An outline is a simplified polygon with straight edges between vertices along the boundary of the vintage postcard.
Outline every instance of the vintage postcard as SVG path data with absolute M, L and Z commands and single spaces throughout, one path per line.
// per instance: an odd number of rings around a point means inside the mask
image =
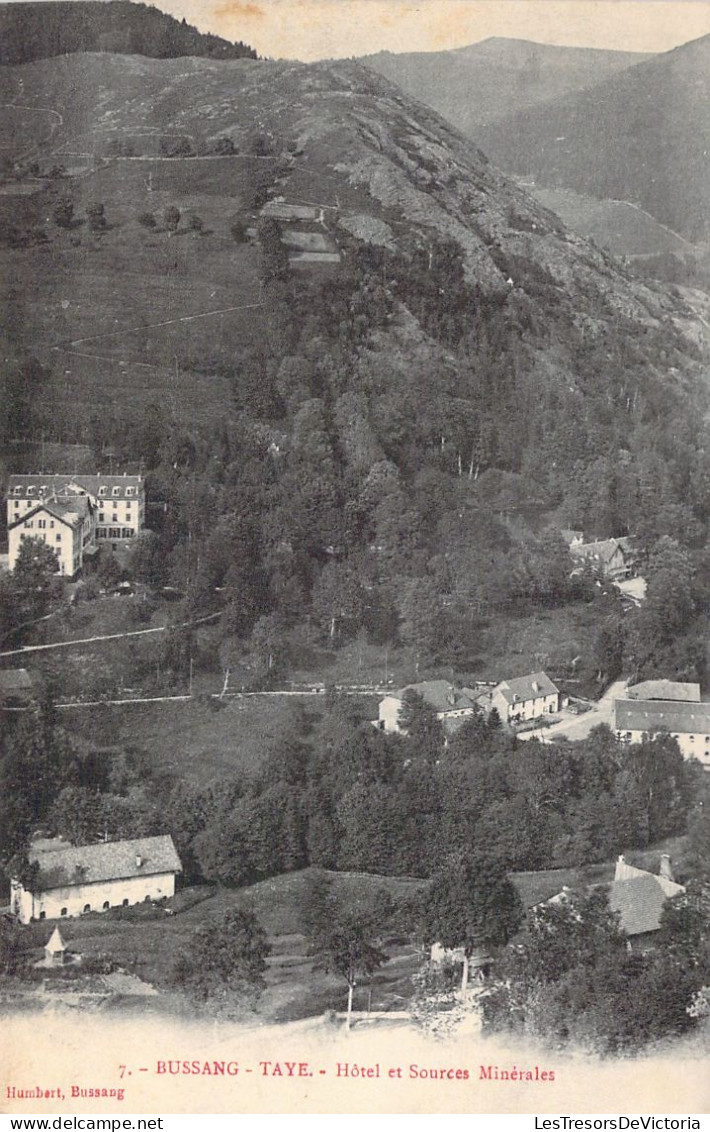
M 0 478 L 4 497 L 0 555 L 0 1112 L 7 1114 L 363 1113 L 644 1114 L 652 1127 L 696 1128 L 710 1101 L 710 419 L 710 3 L 705 0 L 177 0 L 50 0 L 0 4 Z

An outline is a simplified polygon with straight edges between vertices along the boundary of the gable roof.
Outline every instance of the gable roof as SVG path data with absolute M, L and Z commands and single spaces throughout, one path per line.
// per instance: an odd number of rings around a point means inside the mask
M 420 695 L 424 700 L 428 704 L 438 712 L 444 712 L 475 707 L 475 699 L 464 689 L 457 689 L 450 682 L 443 680 L 431 680 L 405 686 L 393 694 L 396 699 L 403 700 L 405 692 L 412 691 Z
M 607 539 L 588 543 L 574 544 L 570 545 L 570 553 L 573 557 L 583 559 L 591 558 L 607 564 L 611 561 L 617 553 L 623 557 L 624 553 L 618 539 Z
M 627 936 L 631 936 L 659 930 L 661 915 L 667 899 L 685 891 L 684 887 L 666 879 L 641 870 L 633 870 L 640 874 L 614 881 L 609 892 L 609 906 L 611 910 L 620 913 L 620 926 Z
M 700 685 L 696 683 L 678 682 L 663 679 L 645 681 L 627 688 L 627 700 L 656 700 L 696 702 L 700 703 Z
M 619 731 L 639 731 L 651 734 L 661 732 L 691 734 L 703 733 L 710 735 L 710 703 L 657 700 L 634 700 L 624 699 L 615 701 L 614 708 L 614 728 Z
M 664 905 L 668 899 L 685 892 L 685 887 L 662 875 L 657 875 L 629 864 L 622 855 L 616 862 L 614 880 L 609 887 L 608 901 L 610 909 L 620 914 L 620 928 L 628 937 L 658 930 Z M 573 891 L 565 886 L 553 896 L 536 904 L 563 904 L 568 901 Z M 606 885 L 590 885 L 589 891 Z
M 519 703 L 557 694 L 559 690 L 550 679 L 545 672 L 537 672 L 528 675 L 503 681 L 493 689 L 493 695 L 501 694 L 508 704 Z
M 0 669 L 0 696 L 18 694 L 24 692 L 32 692 L 34 685 L 32 678 L 25 668 L 19 669 Z
M 85 497 L 78 497 L 72 498 L 51 496 L 44 499 L 38 500 L 36 506 L 25 512 L 8 525 L 8 530 L 17 528 L 41 512 L 45 512 L 71 528 L 76 527 L 89 512 L 89 500 Z
M 169 872 L 182 872 L 182 867 L 172 839 L 169 835 L 159 836 L 81 846 L 70 846 L 63 842 L 53 842 L 30 846 L 29 861 L 39 863 L 38 890 L 46 891 L 54 888 L 103 882 Z

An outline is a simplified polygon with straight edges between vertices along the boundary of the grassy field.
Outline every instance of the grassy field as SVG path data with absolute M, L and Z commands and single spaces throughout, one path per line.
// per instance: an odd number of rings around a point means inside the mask
M 71 732 L 99 746 L 127 745 L 145 752 L 154 772 L 173 776 L 201 786 L 238 774 L 256 771 L 278 742 L 292 715 L 294 700 L 280 697 L 256 697 L 245 699 L 229 699 L 220 704 L 196 699 L 184 702 L 106 706 L 87 709 L 70 709 L 62 712 L 62 723 Z M 307 701 L 310 711 L 316 698 Z
M 70 949 L 86 955 L 104 954 L 151 984 L 169 990 L 168 973 L 177 955 L 189 945 L 191 934 L 199 926 L 217 921 L 225 911 L 245 903 L 254 909 L 266 929 L 272 949 L 268 962 L 267 987 L 259 1007 L 259 1016 L 265 1021 L 288 1021 L 346 1007 L 347 987 L 343 979 L 316 969 L 309 955 L 300 919 L 300 910 L 309 875 L 308 871 L 280 876 L 240 891 L 205 890 L 206 899 L 169 918 L 158 912 L 151 919 L 137 911 L 134 919 L 114 919 L 98 915 L 62 922 L 62 934 Z M 385 966 L 356 991 L 355 1009 L 366 1009 L 370 996 L 373 1009 L 401 1009 L 411 991 L 411 975 L 421 964 L 423 956 L 413 944 L 394 941 L 388 948 L 389 959 Z M 407 900 L 422 889 L 423 881 L 358 874 L 332 874 L 335 896 L 353 906 L 368 907 L 378 890 L 385 889 L 396 903 Z M 147 1003 L 160 1009 L 173 1011 L 186 1009 L 178 996 L 169 995 Z M 45 925 L 31 927 L 33 941 L 42 944 L 47 931 Z
M 120 999 L 112 1005 L 116 1009 L 145 1009 L 182 1014 L 192 1013 L 182 997 L 170 988 L 169 972 L 177 956 L 188 947 L 195 928 L 216 922 L 227 910 L 245 904 L 253 909 L 266 930 L 271 947 L 267 975 L 267 987 L 259 1005 L 258 1017 L 265 1022 L 284 1022 L 321 1014 L 328 1010 L 344 1010 L 348 990 L 343 979 L 323 971 L 309 955 L 300 915 L 312 869 L 278 876 L 238 891 L 210 888 L 184 890 L 174 899 L 175 915 L 166 918 L 159 910 L 135 909 L 126 918 L 92 915 L 62 922 L 62 934 L 70 949 L 85 955 L 104 955 L 161 991 L 160 997 L 133 1003 Z M 413 939 L 394 935 L 385 945 L 388 960 L 373 977 L 356 988 L 354 1009 L 405 1010 L 412 991 L 411 978 L 427 959 L 427 949 Z M 408 904 L 426 891 L 426 880 L 350 873 L 330 873 L 335 897 L 347 907 L 367 910 L 380 889 L 387 892 L 396 905 Z M 564 884 L 576 888 L 588 884 L 608 883 L 613 879 L 614 861 L 583 868 L 511 875 L 526 908 L 559 892 Z M 675 838 L 647 851 L 628 854 L 631 863 L 657 872 L 660 851 L 669 851 L 675 861 L 682 855 L 683 839 Z M 40 948 L 52 927 L 48 923 L 28 928 L 28 940 Z

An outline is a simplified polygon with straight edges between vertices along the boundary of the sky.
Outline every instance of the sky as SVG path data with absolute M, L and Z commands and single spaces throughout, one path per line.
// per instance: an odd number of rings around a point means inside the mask
M 360 55 L 381 51 L 433 51 L 463 46 L 494 36 L 528 39 L 543 43 L 647 52 L 662 52 L 710 33 L 710 0 L 417 0 L 191 0 L 157 0 L 157 6 L 199 27 L 230 39 L 247 41 L 261 56 L 305 60 Z

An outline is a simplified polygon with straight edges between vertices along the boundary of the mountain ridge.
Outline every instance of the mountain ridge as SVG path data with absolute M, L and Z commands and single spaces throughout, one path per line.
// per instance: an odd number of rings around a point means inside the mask
M 541 44 L 526 40 L 491 37 L 477 43 L 441 52 L 381 53 L 361 57 L 359 61 L 395 82 L 411 96 L 435 109 L 470 137 L 477 141 L 477 130 L 485 123 L 494 122 L 525 106 L 546 102 L 554 97 L 592 85 L 605 75 L 624 69 L 648 58 L 645 54 Z
M 494 129 L 483 125 L 477 139 L 497 164 L 518 175 L 534 177 L 542 186 L 568 188 L 597 197 L 627 200 L 637 204 L 674 230 L 694 241 L 707 240 L 710 229 L 710 202 L 707 191 L 710 144 L 710 34 L 642 62 L 587 89 L 508 116 Z

